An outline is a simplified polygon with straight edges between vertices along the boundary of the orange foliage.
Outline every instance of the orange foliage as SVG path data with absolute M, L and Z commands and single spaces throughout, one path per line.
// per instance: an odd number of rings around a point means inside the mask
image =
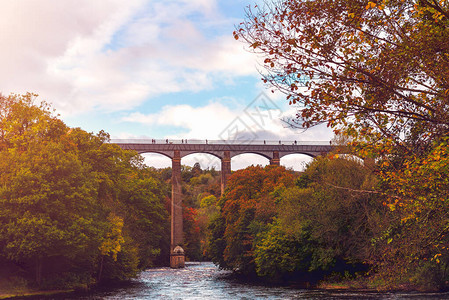
M 224 257 L 228 264 L 236 269 L 251 266 L 254 240 L 258 232 L 258 228 L 265 226 L 273 221 L 276 211 L 276 201 L 275 190 L 293 186 L 296 177 L 294 173 L 280 166 L 267 166 L 264 168 L 260 166 L 252 166 L 234 173 L 229 179 L 226 191 L 221 201 L 222 209 L 222 215 L 226 222 L 225 237 L 227 246 L 224 252 Z

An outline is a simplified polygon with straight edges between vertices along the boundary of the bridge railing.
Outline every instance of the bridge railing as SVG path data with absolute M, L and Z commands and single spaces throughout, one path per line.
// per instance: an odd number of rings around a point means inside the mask
M 254 145 L 321 145 L 329 145 L 332 143 L 329 141 L 316 141 L 282 140 L 213 140 L 203 139 L 205 140 L 197 139 L 111 139 L 109 143 L 122 144 L 230 144 L 239 145 L 243 144 Z

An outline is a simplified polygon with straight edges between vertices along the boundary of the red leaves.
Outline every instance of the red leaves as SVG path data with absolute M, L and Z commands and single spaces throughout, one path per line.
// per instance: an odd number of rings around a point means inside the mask
M 345 127 L 349 123 L 357 124 L 357 128 L 374 128 L 385 136 L 406 134 L 410 127 L 403 126 L 420 120 L 430 127 L 441 125 L 448 127 L 449 111 L 437 107 L 443 98 L 447 99 L 449 85 L 446 71 L 449 67 L 446 57 L 448 52 L 448 32 L 423 18 L 423 14 L 429 14 L 427 19 L 432 20 L 432 13 L 429 7 L 417 7 L 418 15 L 407 1 L 382 3 L 373 0 L 363 4 L 345 0 L 325 1 L 291 1 L 275 2 L 253 11 L 248 10 L 248 20 L 241 25 L 239 36 L 246 40 L 255 52 L 267 54 L 263 64 L 267 71 L 263 78 L 264 82 L 272 84 L 273 88 L 293 97 L 286 100 L 291 104 L 300 104 L 309 125 L 332 121 L 337 126 Z M 377 122 L 384 117 L 402 122 L 402 132 L 384 122 Z M 291 81 L 291 75 L 297 73 L 296 69 L 308 76 L 298 82 Z M 403 18 L 409 12 L 411 18 Z M 427 1 L 415 5 L 426 5 Z M 355 114 L 357 118 L 347 120 Z M 401 32 L 407 33 L 406 40 Z M 372 116 L 377 113 L 383 116 Z
M 236 41 L 237 40 L 239 39 L 239 36 L 237 32 L 235 31 L 233 31 L 233 35 Z
M 222 215 L 226 222 L 225 237 L 227 246 L 224 252 L 224 256 L 227 263 L 236 267 L 241 266 L 242 261 L 246 259 L 252 260 L 253 242 L 255 237 L 254 226 L 261 226 L 257 224 L 267 224 L 271 222 L 276 210 L 274 191 L 284 187 L 293 186 L 295 177 L 293 173 L 280 166 L 268 166 L 264 168 L 260 166 L 252 166 L 242 170 L 240 170 L 232 174 L 229 178 L 227 192 L 222 200 L 224 204 L 222 208 Z

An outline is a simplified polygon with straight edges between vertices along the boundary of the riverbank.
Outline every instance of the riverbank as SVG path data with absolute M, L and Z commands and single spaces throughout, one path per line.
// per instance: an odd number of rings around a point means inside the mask
M 10 291 L 4 291 L 0 290 L 0 299 L 4 300 L 5 299 L 10 299 L 19 297 L 23 297 L 44 296 L 49 296 L 56 295 L 69 294 L 74 292 L 76 290 L 32 290 Z

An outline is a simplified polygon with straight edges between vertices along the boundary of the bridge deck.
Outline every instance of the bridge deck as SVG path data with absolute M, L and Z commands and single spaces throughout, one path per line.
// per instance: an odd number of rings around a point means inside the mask
M 269 159 L 273 158 L 273 152 L 277 152 L 280 157 L 290 154 L 298 153 L 308 155 L 313 157 L 318 155 L 328 153 L 334 148 L 328 141 L 317 141 L 313 142 L 307 141 L 244 141 L 202 140 L 173 140 L 169 139 L 163 140 L 139 140 L 141 139 L 125 140 L 113 139 L 110 143 L 115 143 L 124 149 L 137 151 L 139 153 L 159 153 L 167 156 L 173 159 L 174 151 L 180 151 L 180 156 L 183 157 L 190 154 L 197 153 L 208 153 L 222 159 L 225 151 L 230 151 L 230 157 L 245 153 L 252 153 L 259 154 Z

